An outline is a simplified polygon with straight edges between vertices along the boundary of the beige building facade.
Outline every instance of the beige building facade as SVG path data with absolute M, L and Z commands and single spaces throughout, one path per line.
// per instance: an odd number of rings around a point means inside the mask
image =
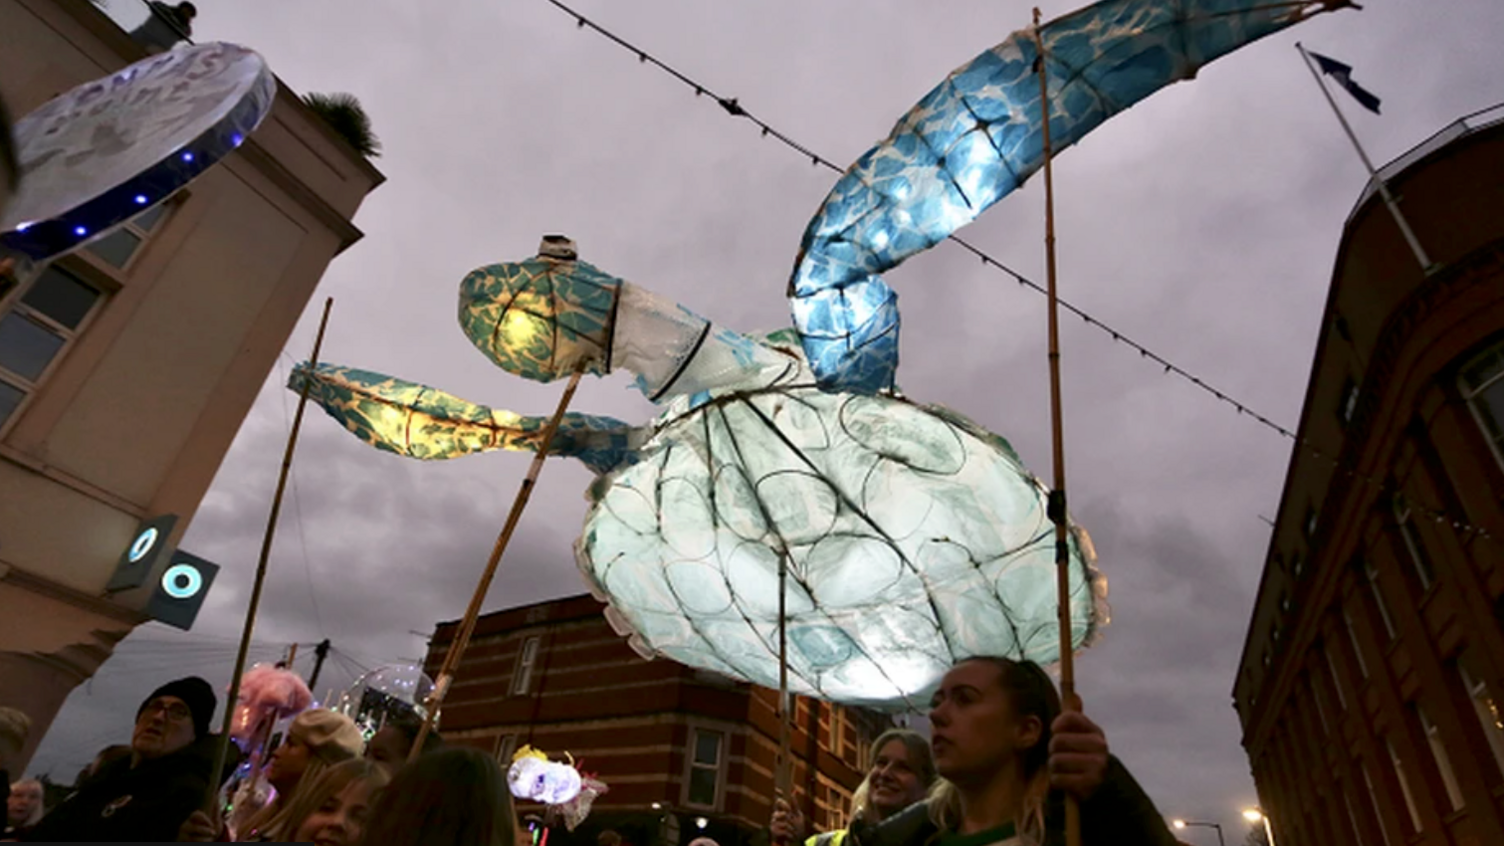
M 36 721 L 23 766 L 70 691 L 91 676 L 120 640 L 139 624 L 159 571 L 142 587 L 107 595 L 105 588 L 142 522 L 166 514 L 178 517 L 167 544 L 179 542 L 250 407 L 330 261 L 362 236 L 351 221 L 365 197 L 385 178 L 280 83 L 272 112 L 243 146 L 171 199 L 131 221 L 122 230 L 0 288 L 0 704 L 21 708 Z M 145 57 L 145 51 L 95 5 L 81 0 L 0 0 L 0 92 L 16 118 L 81 83 L 106 75 Z

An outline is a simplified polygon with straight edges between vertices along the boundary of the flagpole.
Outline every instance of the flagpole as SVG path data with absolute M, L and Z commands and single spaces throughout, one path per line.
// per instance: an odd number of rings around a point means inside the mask
M 1386 183 L 1372 163 L 1334 98 L 1327 87 L 1310 56 L 1301 43 L 1297 42 L 1296 46 L 1317 83 L 1374 182 L 1385 204 L 1394 218 L 1403 236 L 1425 273 L 1430 274 L 1436 267 L 1413 232 Z

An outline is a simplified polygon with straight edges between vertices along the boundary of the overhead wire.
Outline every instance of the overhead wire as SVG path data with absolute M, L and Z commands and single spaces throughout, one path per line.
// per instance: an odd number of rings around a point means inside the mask
M 1165 374 L 1178 377 L 1264 427 L 1290 440 L 1300 449 L 1316 458 L 1331 463 L 1334 469 L 1383 493 L 1398 494 L 1392 485 L 1343 466 L 1339 456 L 1327 454 L 1310 441 L 1154 351 L 1143 344 L 1063 298 L 1056 298 L 1059 306 L 1110 337 L 1114 341 L 1139 353 L 1140 357 L 1162 367 Z M 846 170 L 752 113 L 735 97 L 727 97 L 597 23 L 560 0 L 545 0 L 577 21 L 577 28 L 591 30 L 636 56 L 641 64 L 652 66 L 693 90 L 696 96 L 708 96 L 732 118 L 745 120 L 758 127 L 763 137 L 776 140 L 810 160 L 812 164 L 842 174 Z M 954 234 L 947 238 L 979 259 L 981 263 L 1013 278 L 1020 286 L 1041 294 L 1047 294 L 1046 288 L 990 255 L 974 244 Z M 1486 529 L 1453 518 L 1446 512 L 1411 502 L 1411 507 L 1424 513 L 1436 523 L 1449 525 L 1458 531 L 1497 541 Z

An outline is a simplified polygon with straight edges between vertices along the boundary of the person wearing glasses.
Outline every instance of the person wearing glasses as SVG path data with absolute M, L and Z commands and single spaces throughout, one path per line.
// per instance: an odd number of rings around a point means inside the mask
M 209 786 L 217 737 L 208 730 L 218 699 L 207 681 L 197 677 L 187 677 L 164 684 L 147 697 L 138 710 L 131 740 L 131 755 L 104 765 L 94 779 L 44 818 L 26 837 L 27 842 L 173 842 L 183 821 L 203 803 Z

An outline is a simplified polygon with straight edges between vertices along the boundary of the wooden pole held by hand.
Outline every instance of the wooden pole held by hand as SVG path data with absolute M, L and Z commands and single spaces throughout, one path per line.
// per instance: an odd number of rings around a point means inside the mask
M 1060 689 L 1063 709 L 1079 711 L 1081 704 L 1074 685 L 1073 643 L 1069 597 L 1069 572 L 1070 562 L 1061 394 L 1056 249 L 1055 241 L 1050 106 L 1045 48 L 1040 27 L 1041 13 L 1037 7 L 1034 11 L 1034 32 L 1037 51 L 1036 70 L 1039 78 L 1041 119 L 1043 134 L 1046 213 L 1046 231 L 1048 350 L 1053 456 L 1053 487 L 1049 499 L 1049 512 L 1055 528 L 1060 667 L 1061 674 Z M 1081 846 L 1081 825 L 1079 804 L 1074 796 L 1066 794 L 1066 846 Z

